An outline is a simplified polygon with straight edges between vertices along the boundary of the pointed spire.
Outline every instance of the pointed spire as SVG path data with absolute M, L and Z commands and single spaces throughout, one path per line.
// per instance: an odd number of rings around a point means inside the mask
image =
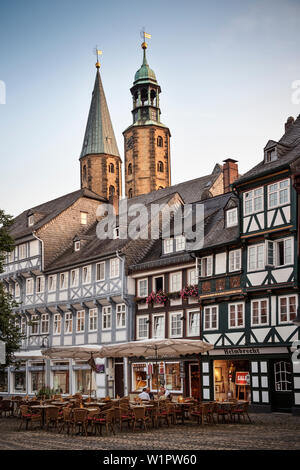
M 82 149 L 80 157 L 81 158 L 89 154 L 106 154 L 120 157 L 119 153 L 107 104 L 99 71 L 100 65 L 97 60 L 96 66 L 97 70 L 90 108 Z

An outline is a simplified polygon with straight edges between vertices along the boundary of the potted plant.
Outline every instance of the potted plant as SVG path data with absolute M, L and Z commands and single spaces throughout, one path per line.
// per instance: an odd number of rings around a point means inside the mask
M 196 285 L 190 285 L 185 287 L 180 291 L 180 295 L 182 299 L 186 299 L 189 297 L 198 297 L 198 286 Z
M 162 291 L 157 291 L 159 292 L 151 292 L 147 298 L 146 301 L 148 304 L 151 303 L 165 304 L 166 303 L 168 299 L 168 295 Z

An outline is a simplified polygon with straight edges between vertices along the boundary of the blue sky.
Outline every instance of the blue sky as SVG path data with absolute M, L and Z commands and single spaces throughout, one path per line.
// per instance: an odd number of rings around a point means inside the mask
M 132 123 L 130 90 L 135 73 L 142 63 L 140 31 L 143 27 L 152 35 L 148 49 L 148 63 L 155 72 L 161 88 L 161 119 L 171 130 L 172 184 L 207 174 L 212 171 L 215 164 L 229 157 L 237 159 L 242 174 L 261 160 L 264 146 L 269 139 L 277 140 L 281 137 L 287 117 L 300 115 L 300 105 L 292 103 L 292 83 L 300 78 L 300 0 L 246 0 L 242 1 L 165 0 L 146 2 L 131 0 L 85 0 L 2 0 L 0 4 L 0 80 L 6 83 L 6 104 L 0 104 L 0 207 L 14 215 L 38 204 L 80 188 L 78 159 L 81 149 L 95 76 L 93 49 L 96 44 L 103 50 L 101 75 L 121 156 L 123 160 L 123 130 Z

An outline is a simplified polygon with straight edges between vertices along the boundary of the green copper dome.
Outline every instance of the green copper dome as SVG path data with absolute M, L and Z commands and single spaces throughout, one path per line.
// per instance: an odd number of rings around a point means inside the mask
M 138 84 L 139 83 L 143 83 L 154 82 L 156 85 L 157 83 L 156 77 L 154 72 L 149 66 L 147 62 L 146 55 L 146 50 L 144 49 L 143 53 L 144 51 L 143 63 L 139 70 L 136 73 L 134 79 L 134 85 Z

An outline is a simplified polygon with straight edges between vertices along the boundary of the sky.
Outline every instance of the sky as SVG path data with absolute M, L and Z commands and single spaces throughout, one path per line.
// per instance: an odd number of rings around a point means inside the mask
M 96 71 L 93 50 L 96 45 L 103 50 L 100 72 L 121 157 L 124 162 L 123 132 L 132 122 L 132 103 L 130 91 L 135 73 L 142 64 L 142 54 L 140 32 L 143 28 L 153 36 L 148 42 L 147 56 L 150 67 L 154 70 L 162 91 L 160 96 L 161 120 L 171 130 L 171 177 L 174 184 L 211 173 L 215 165 L 230 157 L 238 160 L 240 174 L 245 172 L 263 159 L 263 149 L 269 139 L 279 140 L 283 133 L 286 118 L 300 115 L 300 105 L 292 99 L 296 81 L 300 79 L 300 0 L 209 0 L 154 0 L 144 2 L 133 0 L 0 0 L 0 104 L 0 128 L 0 208 L 15 216 L 22 211 L 80 188 L 79 157 L 82 145 Z

